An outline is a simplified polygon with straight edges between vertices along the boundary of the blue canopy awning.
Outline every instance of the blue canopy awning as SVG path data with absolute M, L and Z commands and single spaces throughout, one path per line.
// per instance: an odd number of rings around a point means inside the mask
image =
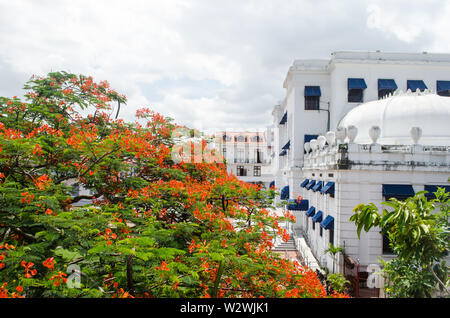
M 407 89 L 409 89 L 413 92 L 415 92 L 418 88 L 421 92 L 422 91 L 428 88 L 427 87 L 423 81 L 424 80 L 407 80 Z
M 295 199 L 289 199 L 288 202 L 287 208 L 288 210 L 307 211 L 309 207 L 309 200 L 302 200 L 299 202 Z
M 394 79 L 378 79 L 378 90 L 396 90 L 398 87 Z
M 288 200 L 289 198 L 289 186 L 284 186 L 286 187 L 283 187 L 280 193 L 280 199 L 283 200 Z
M 290 148 L 290 140 L 281 148 L 285 150 L 291 149 Z
M 414 196 L 415 194 L 414 190 L 412 186 L 413 185 L 399 184 L 383 184 L 382 187 L 382 194 L 385 198 L 387 200 L 391 198 L 403 199 Z
M 320 191 L 323 194 L 327 194 L 334 195 L 334 188 L 335 183 L 333 182 L 329 182 L 325 185 L 324 185 Z
M 315 180 L 312 180 L 304 187 L 308 190 L 312 189 L 310 188 L 314 186 L 316 182 Z
M 324 182 L 320 181 L 316 183 L 312 188 L 313 191 L 315 192 L 320 191 L 321 188 L 323 183 Z
M 438 79 L 437 84 L 437 92 L 450 91 L 450 81 L 439 81 Z
M 279 156 L 285 156 L 287 153 L 288 152 L 284 149 L 280 152 Z
M 312 219 L 312 221 L 317 222 L 315 223 L 320 222 L 322 221 L 323 213 L 322 211 L 318 211 L 314 216 Z
M 428 191 L 428 193 L 425 193 L 425 196 L 430 199 L 435 198 L 435 196 L 434 191 L 435 193 L 438 189 L 438 187 L 440 188 L 444 188 L 445 190 L 445 192 L 450 192 L 450 185 L 425 185 L 424 188 L 425 191 Z
M 315 212 L 315 208 L 316 207 L 312 206 L 307 210 L 306 215 L 307 217 L 311 217 L 314 216 Z
M 309 142 L 313 139 L 317 139 L 319 135 L 315 135 L 309 134 L 308 135 L 304 135 L 304 143 Z
M 355 89 L 366 89 L 367 87 L 367 86 L 364 79 L 362 78 L 348 78 L 348 90 Z
M 286 123 L 287 121 L 287 111 L 286 111 L 281 120 L 279 123 L 281 125 Z
M 305 179 L 300 185 L 300 187 L 304 187 L 309 183 L 309 179 Z
M 305 86 L 304 95 L 305 96 L 321 96 L 321 91 L 320 86 Z
M 334 230 L 334 219 L 333 217 L 328 215 L 320 224 L 321 227 L 327 230 Z
M 275 187 L 275 181 L 271 181 L 269 185 L 269 188 L 271 188 Z

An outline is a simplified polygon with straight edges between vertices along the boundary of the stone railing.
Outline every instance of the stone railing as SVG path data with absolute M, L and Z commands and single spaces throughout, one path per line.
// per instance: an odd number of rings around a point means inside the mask
M 370 165 L 374 166 L 387 165 L 399 165 L 421 167 L 442 167 L 448 169 L 450 168 L 450 147 L 446 146 L 426 146 L 418 144 L 422 132 L 418 126 L 411 129 L 412 145 L 383 145 L 376 143 L 381 131 L 379 127 L 374 126 L 370 129 L 369 134 L 373 142 L 372 144 L 357 144 L 353 142 L 357 134 L 357 129 L 353 126 L 345 128 L 340 128 L 335 132 L 331 131 L 327 132 L 326 136 L 321 136 L 305 144 L 304 168 L 324 169 L 329 168 L 347 168 L 351 165 Z

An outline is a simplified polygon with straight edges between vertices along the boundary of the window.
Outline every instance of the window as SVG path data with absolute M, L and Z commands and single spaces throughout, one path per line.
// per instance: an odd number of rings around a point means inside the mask
M 245 176 L 247 175 L 246 170 L 244 167 L 245 166 L 237 166 L 237 176 Z
M 244 161 L 244 149 L 237 149 L 236 153 L 235 162 L 239 163 L 243 163 Z
M 247 137 L 246 137 L 242 135 L 238 135 L 240 136 L 235 137 L 235 141 L 238 142 L 247 142 Z
M 445 96 L 449 97 L 450 95 L 450 81 L 437 81 L 437 94 L 441 96 Z
M 222 152 L 223 160 L 226 160 L 226 149 L 227 148 L 223 147 Z
M 391 79 L 378 79 L 378 99 L 380 99 L 390 94 L 393 94 L 396 89 L 398 88 L 395 82 L 395 80 Z
M 261 150 L 260 149 L 256 149 L 255 151 L 256 163 L 263 163 L 263 154 Z
M 320 96 L 305 96 L 305 110 L 319 110 L 320 98 Z
M 317 222 L 312 221 L 312 229 L 315 230 L 315 223 Z
M 222 136 L 223 140 L 224 141 L 231 141 L 231 137 L 225 134 Z
M 304 92 L 305 100 L 305 110 L 317 110 L 319 109 L 320 99 L 321 93 L 320 86 L 305 86 Z
M 382 253 L 385 254 L 390 255 L 394 254 L 394 253 L 389 243 L 390 243 L 389 239 L 388 234 L 382 234 Z
M 334 230 L 330 229 L 329 232 L 329 242 L 330 244 L 334 244 Z
M 258 135 L 254 136 L 251 138 L 252 142 L 261 142 L 262 140 L 263 139 L 259 136 Z
M 261 166 L 254 166 L 254 176 L 261 176 Z
M 318 227 L 320 228 L 320 234 L 319 232 L 321 238 L 323 235 L 323 228 L 322 227 Z
M 362 78 L 348 78 L 348 102 L 351 103 L 359 103 L 363 102 L 363 92 L 367 87 L 367 86 L 364 79 Z
M 348 102 L 351 103 L 362 103 L 363 101 L 363 89 L 352 89 L 348 91 Z

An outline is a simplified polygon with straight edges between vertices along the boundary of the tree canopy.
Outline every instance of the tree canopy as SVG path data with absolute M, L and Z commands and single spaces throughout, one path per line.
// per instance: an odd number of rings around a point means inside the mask
M 271 209 L 274 190 L 263 191 L 258 185 L 247 184 L 228 174 L 224 164 L 201 159 L 176 162 L 172 156 L 176 140 L 173 136 L 178 129 L 188 129 L 175 124 L 171 119 L 146 109 L 137 111 L 135 123 L 125 122 L 117 117 L 126 104 L 126 97 L 113 90 L 106 81 L 97 83 L 90 77 L 55 71 L 44 77 L 33 76 L 26 84 L 24 97 L 0 98 L 0 296 L 6 297 L 325 297 L 326 293 L 314 272 L 294 262 L 283 259 L 271 251 L 275 237 L 290 238 L 280 223 L 293 217 L 288 213 L 282 217 L 273 214 Z M 207 153 L 208 143 L 200 141 L 201 153 Z M 80 193 L 75 189 L 78 185 L 90 192 Z

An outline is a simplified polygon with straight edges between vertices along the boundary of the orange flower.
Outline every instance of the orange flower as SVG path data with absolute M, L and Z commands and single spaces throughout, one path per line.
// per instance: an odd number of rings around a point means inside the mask
M 61 285 L 61 282 L 66 283 L 67 281 L 67 274 L 60 272 L 58 274 L 51 277 L 50 280 L 53 281 L 54 281 L 54 286 L 58 287 L 59 286 Z
M 23 292 L 23 287 L 21 286 L 17 286 L 16 289 L 18 293 L 19 291 L 19 293 Z
M 32 269 L 30 268 L 34 266 L 34 263 L 30 262 L 27 264 L 24 260 L 19 264 L 25 268 L 25 277 L 27 278 L 31 278 L 31 277 L 36 275 L 37 274 L 37 270 L 36 269 Z
M 54 268 L 54 258 L 52 257 L 47 259 L 43 262 L 43 265 L 49 269 L 53 270 Z

